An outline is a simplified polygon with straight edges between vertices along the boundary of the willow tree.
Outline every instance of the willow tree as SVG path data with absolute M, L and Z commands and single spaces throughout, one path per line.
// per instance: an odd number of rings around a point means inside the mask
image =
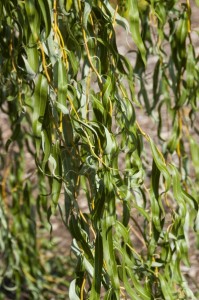
M 5 136 L 2 125 L 1 137 L 2 161 L 0 210 L 1 298 L 8 294 L 16 299 L 52 299 L 45 265 L 42 261 L 40 253 L 41 246 L 37 233 L 37 223 L 47 220 L 50 224 L 53 215 L 59 212 L 66 229 L 70 231 L 73 238 L 71 249 L 76 256 L 76 267 L 69 291 L 69 299 L 167 299 L 196 299 L 197 295 L 189 287 L 181 268 L 182 264 L 189 265 L 188 245 L 189 241 L 189 229 L 198 230 L 198 202 L 199 158 L 198 130 L 196 124 L 196 115 L 198 111 L 199 79 L 198 57 L 195 52 L 191 20 L 191 7 L 189 1 L 133 0 L 124 1 L 92 0 L 34 0 L 26 1 L 9 0 L 0 2 L 0 58 L 1 110 L 11 128 Z M 119 28 L 123 28 L 123 43 L 130 35 L 134 44 L 132 60 L 118 52 Z M 141 115 L 155 125 L 157 129 L 150 137 L 147 125 L 143 127 L 139 120 Z M 27 175 L 27 167 L 31 163 L 35 176 Z M 56 300 L 66 297 L 57 292 Z M 155 63 L 149 67 L 151 57 Z

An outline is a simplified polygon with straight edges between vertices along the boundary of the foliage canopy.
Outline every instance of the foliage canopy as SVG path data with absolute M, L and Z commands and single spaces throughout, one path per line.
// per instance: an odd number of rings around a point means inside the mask
M 43 246 L 38 242 L 37 223 L 45 224 L 45 220 L 51 221 L 52 215 L 59 211 L 65 226 L 73 236 L 72 249 L 76 256 L 76 275 L 70 284 L 69 299 L 133 299 L 137 300 L 164 299 L 196 299 L 181 270 L 181 263 L 188 265 L 189 228 L 199 229 L 198 205 L 199 153 L 197 122 L 199 83 L 198 56 L 194 50 L 190 1 L 133 0 L 113 2 L 98 0 L 56 0 L 37 0 L 23 1 L 9 0 L 0 2 L 0 103 L 2 112 L 9 118 L 10 135 L 5 144 L 1 130 L 1 162 L 0 217 L 1 293 L 8 293 L 20 300 L 26 291 L 32 299 L 49 299 L 54 292 L 58 300 L 62 298 L 61 292 L 51 289 L 49 275 L 56 271 L 43 263 L 40 250 Z M 116 28 L 125 31 L 124 41 L 130 34 L 134 43 L 133 52 L 125 56 L 118 51 Z M 140 124 L 140 114 L 156 124 L 155 142 Z M 34 177 L 26 172 L 34 158 Z M 82 202 L 88 206 L 83 211 Z M 150 66 L 151 58 L 155 63 Z

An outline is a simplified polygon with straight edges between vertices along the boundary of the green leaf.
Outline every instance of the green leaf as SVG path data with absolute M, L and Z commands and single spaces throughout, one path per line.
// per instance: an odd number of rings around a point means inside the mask
M 150 300 L 151 298 L 150 292 L 148 291 L 147 290 L 147 289 L 142 287 L 142 285 L 139 281 L 136 275 L 128 268 L 127 267 L 127 271 L 131 278 L 135 288 L 137 292 L 141 297 L 141 299 L 146 300 Z
M 42 148 L 44 154 L 43 163 L 42 161 L 42 166 L 43 170 L 45 170 L 45 166 L 49 158 L 51 151 L 51 146 L 49 138 L 46 130 L 42 130 L 41 134 Z
M 40 141 L 39 140 L 41 136 L 41 134 L 43 119 L 45 113 L 46 105 L 48 97 L 48 83 L 46 77 L 41 74 L 40 74 L 36 76 L 35 84 L 35 88 L 34 93 L 32 98 L 33 102 L 33 134 L 35 135 L 36 141 L 36 147 L 37 153 L 38 155 L 40 145 Z
M 66 11 L 68 12 L 70 10 L 73 3 L 73 1 L 71 0 L 67 0 L 66 5 Z
M 195 75 L 195 63 L 194 50 L 192 44 L 188 45 L 187 57 L 186 70 L 186 74 L 187 82 L 186 80 L 187 86 L 188 88 L 192 88 L 194 87 Z
M 103 85 L 102 96 L 102 101 L 105 108 L 107 108 L 108 107 L 109 99 L 112 89 L 112 84 L 111 77 L 107 76 L 107 78 L 104 83 Z
M 22 57 L 24 61 L 25 66 L 27 74 L 29 75 L 29 77 L 33 79 L 34 78 L 36 74 L 32 68 L 31 67 L 27 59 L 23 56 Z
M 115 145 L 116 147 L 115 143 L 114 138 L 105 126 L 104 125 L 104 129 L 105 135 L 106 145 L 104 150 L 104 154 L 109 154 L 114 151 L 115 151 Z
M 34 42 L 37 42 L 39 38 L 40 34 L 40 20 L 38 12 L 36 8 L 36 5 L 35 0 L 28 0 L 30 1 L 25 1 L 25 7 L 29 23 L 30 28 L 33 36 Z
M 83 25 L 86 30 L 87 28 L 88 18 L 91 12 L 91 8 L 92 10 L 90 3 L 88 2 L 91 2 L 86 0 L 85 2 L 83 16 Z
M 93 279 L 91 292 L 90 297 L 90 299 L 95 300 L 100 299 L 100 294 L 102 277 L 103 259 L 103 247 L 102 238 L 100 232 L 98 232 L 96 238 L 95 246 L 95 250 L 94 269 L 94 274 Z
M 198 161 L 199 153 L 199 146 L 195 139 L 194 139 L 191 135 L 189 139 L 190 145 L 191 155 L 193 163 L 193 166 L 195 170 L 197 178 L 199 179 L 199 159 Z
M 140 300 L 143 299 L 139 296 L 138 295 L 134 290 L 135 289 L 131 286 L 133 285 L 130 285 L 126 272 L 127 272 L 126 267 L 126 263 L 124 259 L 124 262 L 122 264 L 123 274 L 122 272 L 124 284 L 126 290 L 128 294 L 128 296 L 130 296 L 132 300 Z
M 51 208 L 52 213 L 56 213 L 55 212 L 58 202 L 59 198 L 62 184 L 62 167 L 61 162 L 59 145 L 59 141 L 57 141 L 52 147 L 52 152 L 51 156 L 53 160 L 53 168 L 52 173 L 53 175 L 51 193 L 52 197 Z
M 108 273 L 109 274 L 112 285 L 116 294 L 116 299 L 119 299 L 119 281 L 117 267 L 114 253 L 113 244 L 113 236 L 112 229 L 113 223 L 112 219 L 114 219 L 110 216 L 108 216 L 103 218 L 101 222 L 102 230 L 102 231 L 103 251 Z
M 68 51 L 67 53 L 70 61 L 73 72 L 73 76 L 76 76 L 78 72 L 79 66 L 78 60 L 77 59 L 75 55 L 72 51 Z
M 62 120 L 63 134 L 65 142 L 67 146 L 71 147 L 73 143 L 74 134 L 73 133 L 73 126 L 70 118 L 68 114 L 67 114 L 65 115 L 64 115 Z
M 145 65 L 146 63 L 146 51 L 140 32 L 140 24 L 138 7 L 137 0 L 131 0 L 129 1 L 128 2 L 128 10 L 130 26 L 132 36 L 133 40 L 138 48 L 141 54 L 142 59 Z
M 169 167 L 171 168 L 173 177 L 173 190 L 174 196 L 178 203 L 180 208 L 180 211 L 181 221 L 183 225 L 185 221 L 185 218 L 187 210 L 186 204 L 184 196 L 185 196 L 182 191 L 180 179 L 180 177 L 179 173 L 177 169 L 174 165 L 170 165 Z
M 172 300 L 176 299 L 172 296 L 172 291 L 169 287 L 168 289 L 168 284 L 164 278 L 160 273 L 159 276 L 160 277 L 158 277 L 160 281 L 162 292 L 164 296 L 165 300 Z
M 183 45 L 186 39 L 188 32 L 188 17 L 187 12 L 184 12 L 178 24 L 178 26 L 176 30 L 176 35 L 177 41 L 181 44 L 179 45 Z
M 76 289 L 76 279 L 75 279 L 71 281 L 69 289 L 69 299 L 72 300 L 79 300 L 81 299 L 77 296 Z
M 165 188 L 165 192 L 168 191 L 171 185 L 171 177 L 167 168 L 164 158 L 162 154 L 158 149 L 150 137 L 149 140 L 151 147 L 153 158 L 155 162 L 157 167 L 159 170 L 163 175 L 165 179 L 165 184 L 166 184 Z
M 51 18 L 49 5 L 47 0 L 37 0 L 39 4 L 42 14 L 43 19 L 45 24 L 45 32 L 46 32 L 45 36 L 46 40 L 49 35 L 51 30 Z
M 55 64 L 54 69 L 54 80 L 55 88 L 57 88 L 58 92 L 58 101 L 61 106 L 66 107 L 67 89 L 67 77 L 66 68 L 62 60 L 61 59 Z
M 70 222 L 70 229 L 73 236 L 77 241 L 81 243 L 81 246 L 84 252 L 84 255 L 89 262 L 93 262 L 93 255 L 91 251 L 90 245 L 89 245 L 87 236 L 84 233 L 86 232 L 81 228 L 80 224 L 79 219 L 75 218 L 75 216 L 73 215 L 71 215 Z

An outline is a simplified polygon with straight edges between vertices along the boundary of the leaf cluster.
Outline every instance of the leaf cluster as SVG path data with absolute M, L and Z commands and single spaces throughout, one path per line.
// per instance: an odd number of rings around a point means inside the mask
M 42 262 L 40 250 L 47 251 L 46 247 L 38 244 L 38 221 L 46 227 L 46 219 L 51 224 L 53 217 L 58 211 L 67 230 L 71 232 L 73 239 L 71 248 L 76 257 L 75 275 L 69 286 L 69 299 L 144 299 L 196 299 L 181 270 L 181 263 L 189 265 L 188 247 L 189 243 L 189 227 L 198 231 L 198 160 L 199 146 L 197 142 L 198 132 L 195 122 L 198 110 L 198 86 L 199 78 L 198 59 L 192 39 L 191 8 L 189 1 L 143 1 L 131 0 L 114 3 L 107 1 L 53 0 L 41 0 L 21 1 L 10 0 L 0 2 L 0 105 L 10 124 L 10 137 L 5 144 L 2 131 L 1 138 L 3 153 L 0 159 L 5 162 L 2 168 L 0 196 L 0 254 L 3 258 L 1 277 L 1 292 L 10 291 L 18 300 L 28 291 L 33 299 L 48 299 L 50 293 L 56 293 L 49 285 L 54 268 L 49 269 L 49 261 Z M 124 27 L 125 35 L 131 35 L 135 48 L 133 61 L 119 52 L 116 29 Z M 140 112 L 156 124 L 158 139 L 156 143 L 139 121 Z M 57 299 L 62 299 L 64 280 L 60 282 L 56 277 L 63 275 L 63 268 L 56 262 L 56 274 L 53 278 L 57 290 Z M 27 170 L 31 167 L 34 175 L 27 176 Z M 155 58 L 155 65 L 150 66 L 151 57 Z M 27 163 L 34 160 L 36 164 Z M 194 180 L 191 172 L 195 172 Z

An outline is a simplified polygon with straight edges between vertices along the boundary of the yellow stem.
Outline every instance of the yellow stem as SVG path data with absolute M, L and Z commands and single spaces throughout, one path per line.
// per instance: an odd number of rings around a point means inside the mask
M 114 28 L 117 12 L 118 10 L 118 5 L 117 4 L 113 18 L 113 21 L 112 24 Z M 111 31 L 109 36 L 110 40 L 112 36 L 112 31 Z
M 49 84 L 51 80 L 50 81 L 50 77 L 48 73 L 46 62 L 45 55 L 42 43 L 39 41 L 38 40 L 38 44 L 41 52 L 42 58 L 42 65 L 44 69 L 44 72 L 48 81 Z
M 102 84 L 102 80 L 99 73 L 98 72 L 93 63 L 92 60 L 89 50 L 87 42 L 87 39 L 85 30 L 82 28 L 83 38 L 85 46 L 86 51 L 90 65 L 91 65 L 91 67 L 96 75 L 97 75 L 98 78 L 100 83 Z
M 63 130 L 62 119 L 63 121 L 63 114 L 61 110 L 60 115 L 60 120 L 59 121 L 60 123 L 59 130 L 61 134 Z
M 84 295 L 83 294 L 86 281 L 84 277 L 82 284 L 80 292 L 80 300 L 84 300 Z
M 89 224 L 83 214 L 81 210 L 80 209 L 80 214 L 85 223 L 88 225 L 92 232 L 95 239 L 96 239 L 96 234 L 92 226 L 92 225 Z
M 137 252 L 134 248 L 133 248 L 127 243 L 126 245 L 130 248 L 132 252 L 136 254 L 139 258 L 142 264 L 143 264 L 143 262 L 142 258 Z
M 99 80 L 99 81 L 102 85 L 102 80 L 99 73 L 98 72 L 93 63 L 92 60 L 89 50 L 88 46 L 87 41 L 86 33 L 83 27 L 83 24 L 82 27 L 82 31 L 83 37 L 85 48 L 89 62 L 92 69 L 97 76 Z M 78 6 L 80 13 L 80 18 L 82 24 L 81 4 L 80 0 L 78 0 Z
M 188 25 L 187 23 L 188 33 L 192 32 L 191 31 L 191 19 L 190 21 L 191 13 L 190 0 L 187 0 L 187 4 L 188 14 L 188 21 L 187 19 Z
M 149 140 L 149 136 L 144 132 L 136 120 L 136 124 L 138 128 L 141 133 L 147 140 L 148 142 Z

